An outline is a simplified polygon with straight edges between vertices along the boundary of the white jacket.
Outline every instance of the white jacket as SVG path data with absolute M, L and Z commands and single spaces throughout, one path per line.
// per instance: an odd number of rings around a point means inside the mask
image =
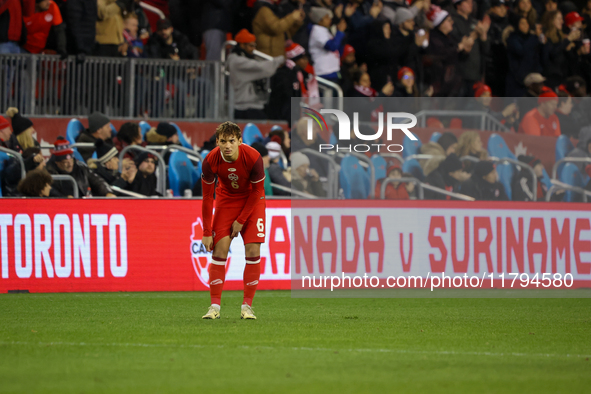
M 324 48 L 325 44 L 330 40 L 334 38 L 328 28 L 315 24 L 312 28 L 309 39 L 309 52 L 313 62 L 316 75 L 320 76 L 329 74 L 340 71 L 340 55 L 338 51 L 331 52 Z

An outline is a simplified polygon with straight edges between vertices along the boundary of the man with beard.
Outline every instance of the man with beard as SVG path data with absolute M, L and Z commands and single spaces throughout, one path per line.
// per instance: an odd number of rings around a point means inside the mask
M 234 117 L 237 119 L 266 119 L 267 117 L 263 109 L 267 101 L 267 83 L 266 79 L 272 76 L 276 71 L 279 66 L 283 64 L 285 60 L 284 56 L 279 56 L 272 59 L 274 60 L 255 60 L 253 53 L 256 47 L 256 37 L 245 29 L 243 29 L 236 35 L 235 40 L 238 44 L 233 50 L 228 59 L 228 65 L 230 72 L 230 82 L 234 91 L 234 104 L 235 110 Z
M 158 158 L 154 155 L 148 152 L 143 152 L 135 158 L 134 162 L 125 163 L 121 176 L 113 185 L 119 187 L 122 189 L 148 196 L 162 195 L 156 191 L 158 182 L 155 172 L 158 161 Z

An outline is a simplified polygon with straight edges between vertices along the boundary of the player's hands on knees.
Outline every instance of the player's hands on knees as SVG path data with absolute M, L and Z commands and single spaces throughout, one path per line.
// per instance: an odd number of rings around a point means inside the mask
M 211 252 L 213 249 L 213 237 L 211 236 L 204 236 L 202 239 L 202 243 L 205 247 L 207 252 Z
M 243 227 L 244 226 L 236 221 L 235 220 L 232 226 L 232 231 L 231 238 L 234 238 L 238 236 L 238 235 L 241 231 Z

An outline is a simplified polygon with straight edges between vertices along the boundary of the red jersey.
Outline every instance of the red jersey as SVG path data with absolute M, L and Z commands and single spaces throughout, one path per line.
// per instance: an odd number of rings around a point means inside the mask
M 534 108 L 524 116 L 519 128 L 519 133 L 521 133 L 538 136 L 555 136 L 557 137 L 561 135 L 560 123 L 558 117 L 553 113 L 548 119 L 541 115 L 537 108 Z
M 243 211 L 237 220 L 240 224 L 244 224 L 257 203 L 264 202 L 264 183 L 265 175 L 262 157 L 255 149 L 245 144 L 241 144 L 238 148 L 238 157 L 234 162 L 229 162 L 224 159 L 219 147 L 214 148 L 207 156 L 202 165 L 204 236 L 211 236 L 211 220 L 213 205 L 213 187 L 216 174 L 219 182 L 216 191 L 217 209 L 223 208 L 244 207 Z
M 45 48 L 51 27 L 53 26 L 57 26 L 63 23 L 62 17 L 59 9 L 55 2 L 49 1 L 49 10 L 42 12 L 35 12 L 32 16 L 23 18 L 27 31 L 27 40 L 24 47 L 28 52 L 36 54 L 41 52 Z

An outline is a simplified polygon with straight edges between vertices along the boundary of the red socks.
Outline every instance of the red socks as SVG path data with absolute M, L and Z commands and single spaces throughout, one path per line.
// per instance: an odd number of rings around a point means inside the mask
M 243 279 L 244 287 L 244 295 L 243 304 L 247 304 L 252 307 L 252 301 L 256 291 L 260 276 L 260 256 L 255 257 L 246 257 L 246 262 Z
M 209 280 L 210 290 L 211 304 L 221 305 L 221 298 L 223 287 L 225 280 L 226 269 L 225 268 L 226 260 L 218 257 L 212 256 L 212 262 L 209 268 Z

